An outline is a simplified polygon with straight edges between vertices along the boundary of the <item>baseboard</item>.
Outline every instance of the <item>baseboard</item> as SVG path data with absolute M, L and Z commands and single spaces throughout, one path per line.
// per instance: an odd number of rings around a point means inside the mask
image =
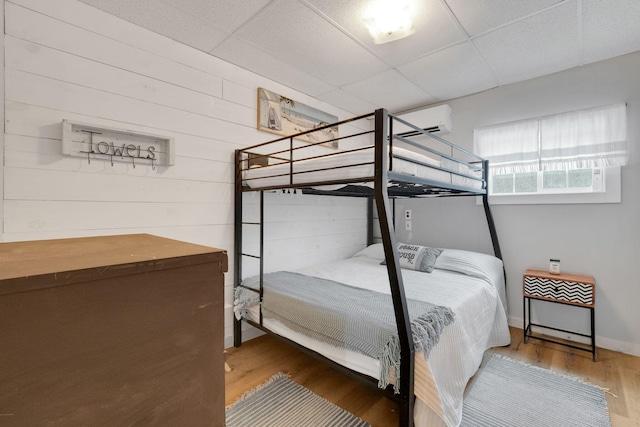
M 596 345 L 598 348 L 602 348 L 634 356 L 640 357 L 640 344 L 627 342 L 596 335 Z M 545 334 L 556 338 L 567 339 L 578 342 L 587 344 L 589 343 L 588 339 L 577 335 L 573 335 L 552 330 L 545 330 Z M 509 316 L 508 321 L 509 325 L 516 328 L 521 329 L 523 328 L 523 319 Z
M 265 332 L 258 329 L 247 324 L 243 322 L 242 339 L 242 343 L 252 339 L 265 334 Z M 224 343 L 225 348 L 229 348 L 234 346 L 234 338 L 232 333 L 231 335 L 225 336 Z

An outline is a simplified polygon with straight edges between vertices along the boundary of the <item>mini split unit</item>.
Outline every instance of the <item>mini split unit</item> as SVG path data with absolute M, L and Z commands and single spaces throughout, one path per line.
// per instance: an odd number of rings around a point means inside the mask
M 451 107 L 446 104 L 438 106 L 396 115 L 401 119 L 414 124 L 420 127 L 424 130 L 431 133 L 445 134 L 451 132 Z M 398 122 L 394 122 L 393 134 L 399 134 L 414 131 L 413 129 Z

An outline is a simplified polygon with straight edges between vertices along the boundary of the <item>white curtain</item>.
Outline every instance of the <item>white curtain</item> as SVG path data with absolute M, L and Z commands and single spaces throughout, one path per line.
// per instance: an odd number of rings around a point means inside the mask
M 626 165 L 628 161 L 626 110 L 626 104 L 618 104 L 609 106 L 577 111 L 540 119 L 541 163 L 541 170 L 561 170 L 582 169 Z
M 492 174 L 503 174 L 540 171 L 541 170 L 566 170 L 626 165 L 628 161 L 628 144 L 626 136 L 626 104 L 617 104 L 540 118 L 482 128 L 474 130 L 474 150 L 479 156 L 490 160 Z
M 481 157 L 490 160 L 490 166 L 493 174 L 500 174 L 517 173 L 538 171 L 540 162 L 538 133 L 539 125 L 537 120 L 528 120 L 501 125 L 488 127 L 474 130 L 474 152 Z

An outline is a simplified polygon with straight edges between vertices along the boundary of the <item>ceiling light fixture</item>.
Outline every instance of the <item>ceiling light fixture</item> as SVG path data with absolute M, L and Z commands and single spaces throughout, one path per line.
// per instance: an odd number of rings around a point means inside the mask
M 415 32 L 412 20 L 413 12 L 413 5 L 411 0 L 374 0 L 365 12 L 363 19 L 375 44 L 381 44 L 393 41 L 409 36 Z

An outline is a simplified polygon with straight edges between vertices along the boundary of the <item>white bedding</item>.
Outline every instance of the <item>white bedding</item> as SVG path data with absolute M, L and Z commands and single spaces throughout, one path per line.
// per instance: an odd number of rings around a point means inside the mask
M 374 176 L 374 157 L 372 148 L 360 151 L 339 153 L 330 156 L 294 162 L 293 167 L 293 173 L 310 171 L 312 172 L 293 174 L 293 184 L 313 183 L 331 180 L 343 180 L 370 177 Z M 480 181 L 475 180 L 394 157 L 392 166 L 394 172 L 423 178 L 445 183 L 451 183 L 478 189 L 483 185 Z M 290 167 L 289 163 L 273 164 L 269 166 L 252 168 L 245 171 L 243 176 L 245 183 L 251 187 L 279 187 L 290 185 L 288 175 Z M 469 175 L 480 176 L 479 172 L 471 171 L 465 166 L 446 159 L 442 162 L 418 153 L 398 147 L 393 147 L 394 154 L 435 166 L 453 170 Z M 362 163 L 371 163 L 358 166 L 351 166 Z M 316 170 L 325 168 L 338 168 L 327 170 Z
M 510 338 L 505 310 L 503 269 L 501 260 L 487 255 L 464 251 L 445 249 L 438 258 L 432 273 L 427 273 L 402 269 L 406 296 L 453 308 L 456 316 L 454 322 L 446 327 L 423 369 L 418 369 L 420 355 L 416 353 L 416 370 L 415 385 L 417 398 L 414 412 L 415 426 L 457 426 L 461 421 L 463 391 L 469 379 L 479 367 L 484 351 L 490 347 L 509 344 Z M 296 270 L 301 273 L 390 294 L 386 267 L 379 265 L 384 256 L 381 244 L 376 244 L 343 261 Z M 270 330 L 295 341 L 351 369 L 375 378 L 379 376 L 379 364 L 377 360 L 356 353 L 319 342 L 293 331 L 276 321 L 264 319 L 264 325 Z M 260 317 L 255 307 L 247 313 L 255 322 Z

